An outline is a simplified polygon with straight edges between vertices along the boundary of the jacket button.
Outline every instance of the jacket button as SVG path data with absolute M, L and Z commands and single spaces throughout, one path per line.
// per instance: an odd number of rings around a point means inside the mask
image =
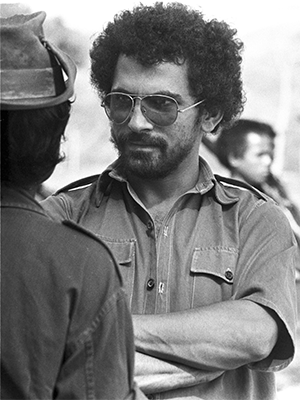
M 147 282 L 147 290 L 149 290 L 149 291 L 153 289 L 155 285 L 155 283 L 154 279 L 150 278 Z
M 150 220 L 147 224 L 147 229 L 148 231 L 152 231 L 154 227 L 153 224 L 152 220 L 151 222 Z
M 232 281 L 230 280 L 233 280 L 233 272 L 229 269 L 228 268 L 225 272 L 225 276 L 228 280 Z

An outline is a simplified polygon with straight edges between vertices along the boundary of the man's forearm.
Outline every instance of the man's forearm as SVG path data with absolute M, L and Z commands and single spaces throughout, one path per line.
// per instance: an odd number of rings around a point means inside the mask
M 142 353 L 136 352 L 135 361 L 135 379 L 138 385 L 146 394 L 152 393 L 158 393 L 179 388 L 184 388 L 192 386 L 202 382 L 207 382 L 212 380 L 223 374 L 224 371 L 213 372 L 200 370 L 182 365 L 165 361 Z
M 200 370 L 206 370 L 212 372 L 234 369 L 246 364 L 252 363 L 263 359 L 267 357 L 276 343 L 278 335 L 278 327 L 273 315 L 263 307 L 251 301 L 242 300 L 224 302 L 182 312 L 154 315 L 133 315 L 136 349 L 141 352 L 161 359 L 178 363 Z

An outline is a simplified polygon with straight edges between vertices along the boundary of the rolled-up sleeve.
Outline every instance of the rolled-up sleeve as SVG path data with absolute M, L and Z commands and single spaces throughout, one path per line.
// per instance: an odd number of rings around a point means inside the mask
M 252 364 L 250 368 L 256 368 L 268 371 L 276 371 L 285 367 L 292 361 L 295 350 L 294 340 L 296 325 L 296 306 L 295 267 L 297 260 L 297 245 L 289 224 L 285 216 L 277 206 L 270 202 L 260 202 L 249 215 L 245 216 L 245 222 L 242 226 L 240 238 L 240 248 L 244 250 L 240 254 L 234 288 L 234 299 L 248 299 L 274 311 L 282 323 L 277 344 L 268 358 L 257 363 Z

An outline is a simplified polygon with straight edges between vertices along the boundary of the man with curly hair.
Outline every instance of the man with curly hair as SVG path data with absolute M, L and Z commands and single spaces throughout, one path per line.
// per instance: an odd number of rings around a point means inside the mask
M 274 399 L 276 390 L 273 372 L 288 365 L 294 356 L 295 308 L 294 258 L 296 246 L 288 221 L 276 205 L 259 192 L 213 175 L 208 165 L 199 155 L 199 148 L 203 135 L 217 131 L 231 122 L 242 110 L 241 54 L 242 44 L 235 36 L 236 32 L 223 22 L 205 20 L 201 13 L 179 3 L 156 3 L 152 6 L 139 6 L 130 11 L 121 12 L 94 41 L 91 51 L 91 76 L 111 125 L 111 139 L 119 153 L 119 158 L 100 175 L 79 181 L 59 191 L 44 203 L 49 213 L 56 219 L 67 218 L 76 221 L 102 238 L 114 253 L 122 271 L 129 304 L 133 315 L 136 349 L 136 379 L 143 391 L 152 399 L 204 399 L 217 400 Z

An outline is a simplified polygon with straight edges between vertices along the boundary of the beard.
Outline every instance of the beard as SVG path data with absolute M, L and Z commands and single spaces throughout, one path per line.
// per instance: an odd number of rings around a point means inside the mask
M 153 137 L 146 133 L 135 133 L 131 131 L 126 133 L 118 132 L 116 135 L 112 126 L 111 131 L 111 141 L 117 150 L 119 155 L 118 162 L 118 169 L 122 174 L 124 176 L 128 178 L 132 175 L 138 178 L 150 180 L 155 180 L 164 178 L 176 170 L 182 161 L 188 156 L 194 145 L 194 141 L 184 141 L 173 148 L 169 148 L 167 142 L 162 138 Z M 131 149 L 126 145 L 131 142 L 138 142 L 146 146 L 150 146 L 156 149 L 154 151 L 145 151 L 137 149 Z

